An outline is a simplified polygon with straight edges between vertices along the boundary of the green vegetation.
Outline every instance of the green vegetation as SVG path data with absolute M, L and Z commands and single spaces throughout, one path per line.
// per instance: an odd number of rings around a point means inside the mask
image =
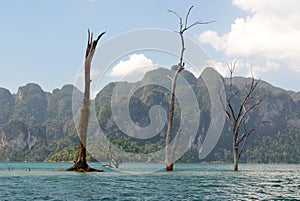
M 133 140 L 128 138 L 127 139 L 123 139 L 116 137 L 110 137 L 109 140 L 112 144 L 123 151 L 123 152 L 136 153 L 146 154 L 155 152 L 160 150 L 164 148 L 165 144 L 164 140 L 162 139 L 161 138 L 158 142 L 154 143 L 150 141 L 143 141 L 143 143 L 141 143 L 137 140 Z
M 249 156 L 245 161 L 252 163 L 292 163 L 296 164 L 300 163 L 300 129 L 290 129 L 283 133 L 279 132 L 274 135 L 270 136 L 263 136 L 259 141 L 255 142 L 254 146 L 246 151 L 245 155 Z
M 12 94 L 7 90 L 0 87 L 0 161 L 73 161 L 76 157 L 79 140 L 72 117 L 72 96 L 73 92 L 80 95 L 79 91 L 71 85 L 67 85 L 59 89 L 55 89 L 52 93 L 44 92 L 37 84 L 29 84 L 20 88 L 17 94 Z M 250 126 L 263 119 L 271 122 L 263 125 L 248 139 L 245 151 L 240 160 L 242 162 L 267 163 L 300 163 L 300 101 L 293 98 L 295 93 L 276 88 L 262 81 L 255 93 L 264 101 L 259 108 L 251 113 L 249 125 Z M 95 99 L 95 106 L 98 120 L 101 130 L 110 140 L 115 147 L 121 148 L 124 161 L 132 159 L 130 153 L 151 153 L 156 150 L 160 150 L 165 144 L 166 127 L 153 138 L 145 140 L 132 139 L 118 129 L 113 119 L 110 105 L 112 93 L 116 83 L 111 83 L 102 89 Z M 197 143 L 204 140 L 210 121 L 210 98 L 206 87 L 201 78 L 197 79 L 187 71 L 183 71 L 182 75 L 187 79 L 193 88 L 198 99 L 201 111 L 200 122 L 198 133 L 190 150 L 178 162 L 218 162 L 223 163 L 232 162 L 232 137 L 229 130 L 230 126 L 226 122 L 221 138 L 212 153 L 203 161 L 199 161 L 197 154 Z M 158 86 L 149 85 L 138 90 L 130 102 L 130 113 L 132 120 L 138 125 L 146 127 L 149 123 L 148 110 L 154 105 L 160 105 L 168 111 L 169 92 L 165 89 Z M 143 80 L 156 79 L 166 79 L 160 77 L 166 69 L 157 69 L 146 74 Z M 239 77 L 234 79 L 237 86 L 244 86 L 248 79 Z M 180 121 L 180 108 L 175 113 L 174 126 L 178 128 Z M 101 160 L 106 161 L 107 154 L 104 150 L 96 158 Z M 90 149 L 99 148 L 96 140 Z M 92 156 L 88 156 L 88 160 L 94 160 Z M 141 161 L 147 161 L 147 158 L 140 158 Z

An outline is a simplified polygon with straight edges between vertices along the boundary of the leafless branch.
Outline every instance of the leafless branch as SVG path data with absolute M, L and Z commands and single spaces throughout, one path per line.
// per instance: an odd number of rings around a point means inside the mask
M 229 112 L 227 111 L 226 106 L 225 106 L 221 95 L 219 96 L 221 104 L 223 110 L 226 114 L 227 118 L 231 121 L 231 116 Z
M 188 25 L 188 19 L 190 14 L 193 7 L 194 6 L 191 6 L 188 11 L 185 17 L 185 21 L 183 25 L 183 22 L 182 17 L 176 12 L 172 10 L 168 10 L 168 12 L 175 14 L 179 20 L 179 31 L 177 32 L 180 36 L 181 44 L 181 48 L 179 61 L 176 72 L 171 80 L 172 81 L 171 92 L 170 106 L 169 110 L 168 121 L 167 131 L 166 138 L 166 157 L 165 157 L 167 165 L 167 170 L 172 170 L 173 166 L 173 162 L 172 159 L 172 155 L 170 158 L 170 152 L 169 147 L 173 125 L 174 112 L 175 108 L 174 103 L 175 105 L 175 91 L 177 78 L 180 72 L 185 69 L 183 59 L 184 61 L 184 53 L 186 49 L 185 46 L 184 35 L 185 31 L 186 31 L 195 26 L 199 24 L 208 24 L 209 22 L 205 23 L 198 21 L 195 22 L 190 25 Z M 171 155 L 175 154 L 175 151 L 177 147 L 176 142 L 175 142 Z M 179 141 L 179 137 L 181 132 L 181 128 L 180 128 L 176 136 L 175 141 L 177 137 Z
M 88 29 L 88 41 L 85 54 L 84 75 L 84 94 L 83 101 L 81 109 L 79 124 L 79 149 L 77 157 L 75 161 L 75 163 L 72 167 L 67 170 L 70 171 L 82 171 L 80 170 L 89 171 L 99 171 L 97 170 L 89 167 L 86 161 L 86 145 L 88 126 L 89 122 L 90 108 L 90 82 L 91 84 L 90 74 L 91 64 L 96 48 L 98 42 L 101 37 L 105 32 L 101 33 L 98 37 L 97 40 L 93 41 L 93 34 Z
M 188 11 L 185 17 L 185 22 L 183 25 L 183 21 L 181 16 L 176 12 L 172 10 L 168 10 L 168 12 L 175 14 L 178 18 L 179 20 L 180 28 L 178 33 L 183 33 L 194 26 L 198 25 L 209 24 L 215 22 L 214 20 L 208 21 L 202 22 L 204 21 L 197 21 L 189 25 L 188 24 L 188 19 L 190 15 L 191 11 L 192 10 L 194 6 L 191 6 Z
M 187 25 L 188 21 L 188 18 L 193 7 L 192 5 L 189 9 L 185 19 L 185 30 Z
M 175 11 L 171 10 L 168 9 L 167 11 L 174 14 L 178 17 L 180 21 L 182 21 L 182 19 L 179 14 L 178 15 Z M 183 23 L 181 23 L 181 24 L 182 24 Z
M 243 121 L 249 112 L 251 111 L 256 107 L 262 103 L 262 100 L 257 101 L 255 104 L 251 105 L 248 109 L 245 109 L 245 110 L 241 115 L 239 119 L 241 120 L 239 121 Z
M 249 115 L 249 112 L 262 103 L 262 100 L 258 100 L 253 103 L 254 96 L 253 96 L 260 80 L 255 80 L 251 70 L 252 77 L 250 83 L 246 84 L 246 88 L 241 96 L 241 102 L 238 106 L 234 106 L 233 98 L 238 95 L 240 90 L 234 90 L 233 81 L 233 74 L 236 68 L 237 59 L 228 64 L 227 62 L 227 66 L 229 73 L 229 88 L 228 92 L 229 94 L 226 100 L 226 106 L 222 101 L 222 99 L 220 99 L 224 111 L 225 111 L 227 119 L 228 119 L 232 128 L 233 140 L 234 162 L 235 160 L 234 169 L 237 170 L 237 164 L 240 157 L 243 151 L 248 138 L 263 122 L 260 122 L 248 130 L 246 127 L 246 121 Z M 242 135 L 240 129 L 243 125 L 243 133 Z
M 244 133 L 240 139 L 239 138 L 237 143 L 238 145 L 242 142 L 243 142 L 242 147 L 241 145 L 240 150 L 238 155 L 239 159 L 244 149 L 246 142 L 248 138 L 261 124 L 262 123 L 259 123 L 252 127 L 251 129 L 247 130 L 246 127 L 245 122 L 243 122 L 244 132 Z
M 213 21 L 207 21 L 205 22 L 201 21 L 197 21 L 186 27 L 185 30 L 187 30 L 193 27 L 193 26 L 200 25 L 209 24 L 215 22 L 215 20 L 211 20 Z
M 167 79 L 171 81 L 172 81 L 172 78 L 169 76 L 167 76 Z

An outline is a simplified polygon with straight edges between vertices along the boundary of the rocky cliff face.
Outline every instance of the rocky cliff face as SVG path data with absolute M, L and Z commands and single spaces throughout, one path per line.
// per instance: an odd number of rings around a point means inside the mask
M 3 124 L 7 123 L 10 119 L 13 112 L 14 106 L 14 99 L 12 95 L 7 89 L 1 88 L 0 89 L 0 125 Z
M 7 153 L 0 156 L 0 160 L 25 160 L 24 152 L 27 152 L 32 158 L 26 158 L 26 160 L 35 160 L 35 158 L 44 159 L 48 156 L 45 153 L 49 154 L 56 149 L 60 141 L 64 139 L 64 137 L 74 134 L 75 130 L 72 120 L 72 95 L 74 87 L 71 85 L 66 85 L 61 89 L 55 89 L 52 93 L 44 92 L 39 85 L 30 83 L 25 86 L 20 87 L 17 94 L 13 95 L 6 89 L 0 88 L 0 153 Z M 61 148 L 67 146 L 65 143 Z M 76 93 L 80 93 L 78 89 Z M 49 149 L 49 151 L 44 150 Z
M 46 98 L 45 93 L 41 88 L 41 87 L 36 84 L 27 84 L 26 86 L 22 87 L 20 87 L 16 95 L 15 99 L 14 110 L 12 115 L 12 119 L 24 121 L 27 125 L 38 125 L 44 122 L 47 108 L 47 102 Z
M 1 144 L 2 146 L 6 146 L 10 148 L 14 149 L 18 151 L 28 148 L 28 130 L 26 126 L 23 122 L 19 121 L 13 121 L 3 126 L 2 130 L 0 134 Z
M 54 89 L 51 93 L 45 92 L 36 84 L 28 84 L 19 88 L 17 94 L 12 94 L 6 89 L 0 87 L 0 161 L 15 160 L 15 161 L 32 160 L 44 160 L 54 155 L 59 158 L 60 155 L 64 155 L 64 160 L 70 159 L 71 153 L 69 147 L 75 147 L 78 141 L 78 137 L 72 117 L 72 97 L 74 91 L 80 98 L 83 94 L 71 85 L 66 85 L 59 89 Z M 274 87 L 267 83 L 262 81 L 257 90 L 256 95 L 264 100 L 260 106 L 250 114 L 249 125 L 250 126 L 259 121 L 265 120 L 271 122 L 264 125 L 249 139 L 248 152 L 253 154 L 250 149 L 259 150 L 254 147 L 261 142 L 271 141 L 279 146 L 285 143 L 287 139 L 293 139 L 293 142 L 298 142 L 300 135 L 292 135 L 285 138 L 286 133 L 298 133 L 295 131 L 290 131 L 290 129 L 300 129 L 300 104 L 299 93 L 288 91 Z M 157 69 L 146 73 L 144 79 L 137 83 L 110 83 L 99 92 L 95 100 L 95 105 L 98 121 L 101 128 L 105 134 L 109 136 L 122 137 L 122 139 L 130 138 L 118 128 L 112 115 L 111 104 L 111 98 L 114 90 L 117 84 L 121 84 L 122 87 L 127 87 L 128 92 L 141 83 L 154 83 L 163 80 L 170 83 L 166 78 L 167 69 Z M 150 124 L 149 111 L 152 106 L 159 105 L 168 111 L 170 93 L 166 88 L 153 85 L 148 85 L 137 90 L 129 101 L 129 114 L 132 121 L 139 127 L 144 127 Z M 210 111 L 211 103 L 207 88 L 201 77 L 197 79 L 194 75 L 187 71 L 183 71 L 182 75 L 188 82 L 194 91 L 201 111 L 198 133 L 194 143 L 197 144 L 197 140 L 203 140 L 205 136 L 210 123 Z M 213 161 L 229 158 L 232 144 L 231 134 L 229 130 L 230 125 L 226 124 L 218 144 L 213 153 L 206 160 Z M 249 80 L 245 78 L 239 77 L 234 79 L 234 84 L 242 91 L 244 86 Z M 175 128 L 178 128 L 180 121 L 180 115 L 182 111 L 178 106 L 177 102 L 175 118 Z M 156 141 L 163 140 L 166 132 L 166 126 L 157 135 L 149 141 Z M 279 152 L 298 153 L 297 149 L 286 146 Z M 79 99 L 77 108 L 80 108 L 81 100 Z M 143 144 L 142 141 L 136 140 L 137 144 Z M 156 117 L 163 119 L 163 114 Z M 198 146 L 193 146 L 196 150 Z

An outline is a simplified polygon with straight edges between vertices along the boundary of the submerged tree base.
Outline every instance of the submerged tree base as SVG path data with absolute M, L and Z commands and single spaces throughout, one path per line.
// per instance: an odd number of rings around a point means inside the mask
M 238 164 L 236 163 L 234 163 L 234 171 L 238 171 Z
M 88 165 L 86 161 L 78 160 L 73 166 L 67 169 L 67 171 L 85 172 L 104 172 L 104 170 L 100 170 L 92 168 Z
M 166 171 L 173 171 L 173 164 L 168 164 L 166 167 Z

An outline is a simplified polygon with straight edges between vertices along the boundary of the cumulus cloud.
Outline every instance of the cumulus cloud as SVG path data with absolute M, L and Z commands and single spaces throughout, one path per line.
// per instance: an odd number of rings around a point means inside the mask
M 100 78 L 99 77 L 101 72 L 99 71 L 101 70 L 91 68 L 90 72 L 90 76 L 92 80 Z M 79 73 L 78 73 L 76 77 L 79 78 L 84 78 L 84 69 L 82 68 Z
M 245 59 L 238 59 L 236 63 L 235 71 L 234 72 L 234 76 L 238 76 L 251 77 L 253 76 L 259 79 L 261 74 L 270 71 L 275 71 L 279 69 L 280 68 L 279 64 L 274 62 L 268 61 L 264 63 L 255 62 Z M 224 62 L 220 61 L 208 60 L 207 62 L 206 60 L 206 65 L 214 68 L 224 77 L 228 77 L 229 75 L 228 64 L 229 66 L 232 61 L 228 61 Z
M 207 31 L 199 35 L 199 41 L 203 43 L 209 44 L 218 51 L 223 51 L 227 56 L 241 58 L 262 58 L 265 60 L 264 69 L 257 68 L 257 72 L 270 70 L 278 68 L 278 63 L 284 63 L 288 66 L 296 71 L 300 72 L 300 44 L 300 11 L 299 13 L 300 4 L 299 0 L 245 0 L 233 0 L 232 3 L 249 14 L 244 18 L 237 18 L 231 26 L 231 32 L 221 35 L 214 31 Z
M 132 54 L 131 56 L 130 54 L 128 60 L 122 60 L 115 66 L 114 66 L 112 70 L 109 74 L 111 76 L 116 76 L 125 77 L 123 76 L 130 77 L 139 77 L 148 71 L 157 68 L 157 65 L 153 63 L 153 61 L 145 56 L 144 54 Z
M 95 99 L 97 95 L 100 91 L 91 90 L 90 93 L 90 95 L 91 99 Z
M 210 44 L 218 51 L 226 50 L 227 40 L 227 35 L 221 36 L 219 36 L 217 32 L 209 30 L 201 34 L 199 37 L 200 42 L 204 43 L 208 43 Z
M 207 62 L 206 60 L 206 66 L 212 67 L 216 69 L 214 70 L 216 70 L 224 77 L 228 76 L 228 69 L 225 62 L 216 61 L 212 60 L 208 60 Z

